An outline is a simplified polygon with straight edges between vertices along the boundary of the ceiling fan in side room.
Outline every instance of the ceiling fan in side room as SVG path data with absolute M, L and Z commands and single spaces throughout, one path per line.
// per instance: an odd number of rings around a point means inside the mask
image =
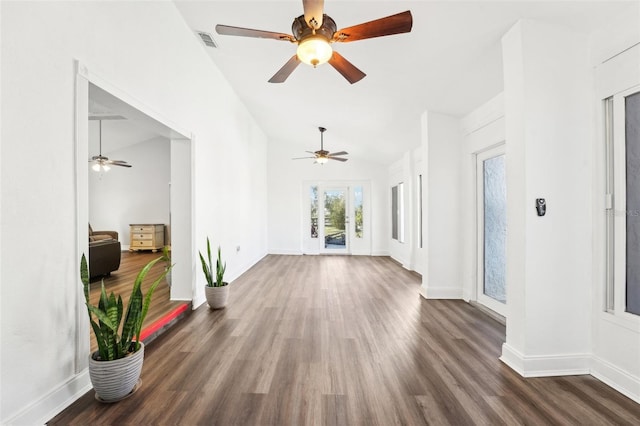
M 329 160 L 335 160 L 345 162 L 349 159 L 340 157 L 344 155 L 348 155 L 348 152 L 344 151 L 335 152 L 331 153 L 328 151 L 324 150 L 323 141 L 323 134 L 327 129 L 323 127 L 319 127 L 320 134 L 321 138 L 321 145 L 320 150 L 312 152 L 310 151 L 304 151 L 306 152 L 313 155 L 313 156 L 293 158 L 294 160 L 303 159 L 315 159 L 314 163 L 325 164 Z
M 314 67 L 327 62 L 352 84 L 361 80 L 367 75 L 337 52 L 332 49 L 331 43 L 343 43 L 372 38 L 410 32 L 412 28 L 412 15 L 410 11 L 400 13 L 338 30 L 335 21 L 329 16 L 323 13 L 324 0 L 303 0 L 304 14 L 294 19 L 292 26 L 293 35 L 224 25 L 216 25 L 216 32 L 222 35 L 241 36 L 248 37 L 272 39 L 298 44 L 297 51 L 269 81 L 271 83 L 283 83 L 302 61 Z
M 105 172 L 110 170 L 110 166 L 117 166 L 130 168 L 133 166 L 122 160 L 111 160 L 107 157 L 102 155 L 102 123 L 103 119 L 108 119 L 105 117 L 91 117 L 90 115 L 89 119 L 99 121 L 99 154 L 92 157 L 89 161 L 89 163 L 93 163 L 92 168 L 95 172 L 105 171 Z

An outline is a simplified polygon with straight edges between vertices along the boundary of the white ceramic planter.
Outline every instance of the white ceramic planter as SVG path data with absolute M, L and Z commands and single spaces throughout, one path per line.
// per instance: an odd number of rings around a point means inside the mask
M 229 291 L 229 286 L 228 284 L 221 287 L 213 287 L 205 286 L 205 293 L 206 299 L 208 304 L 211 309 L 220 309 L 225 307 L 227 303 Z
M 142 368 L 144 357 L 144 344 L 140 343 L 140 349 L 136 352 L 123 358 L 111 361 L 99 361 L 93 358 L 98 355 L 95 351 L 89 358 L 89 370 L 90 378 L 96 393 L 96 399 L 103 402 L 115 402 L 125 398 L 131 394 L 138 383 Z

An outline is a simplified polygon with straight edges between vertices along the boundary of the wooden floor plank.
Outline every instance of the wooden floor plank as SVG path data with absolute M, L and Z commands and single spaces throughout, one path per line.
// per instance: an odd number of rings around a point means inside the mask
M 506 328 L 466 302 L 453 300 L 424 300 L 419 296 L 420 278 L 386 257 L 330 256 L 283 256 L 269 255 L 231 284 L 228 307 L 214 312 L 203 306 L 147 346 L 140 391 L 116 404 L 99 404 L 90 392 L 50 421 L 50 425 L 75 424 L 135 425 L 139 424 L 222 425 L 491 425 L 640 424 L 640 406 L 590 376 L 524 379 L 498 360 Z

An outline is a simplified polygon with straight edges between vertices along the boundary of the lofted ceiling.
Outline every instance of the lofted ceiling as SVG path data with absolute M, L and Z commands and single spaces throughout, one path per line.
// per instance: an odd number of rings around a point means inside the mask
M 333 45 L 334 49 L 367 74 L 363 80 L 351 85 L 327 63 L 315 69 L 302 63 L 284 83 L 275 84 L 267 82 L 295 52 L 296 45 L 283 41 L 218 35 L 215 31 L 216 23 L 291 34 L 291 23 L 303 10 L 301 0 L 275 1 L 207 1 L 173 0 L 187 24 L 193 31 L 203 31 L 212 35 L 218 48 L 203 47 L 251 112 L 272 143 L 281 143 L 293 147 L 292 157 L 317 146 L 318 126 L 328 127 L 325 142 L 329 149 L 349 150 L 351 159 L 387 164 L 401 158 L 402 153 L 420 145 L 420 116 L 426 109 L 462 117 L 503 90 L 500 37 L 522 17 L 566 26 L 587 34 L 605 25 L 607 21 L 629 9 L 632 2 L 604 1 L 358 1 L 325 0 L 324 11 L 335 20 L 339 29 L 408 10 L 413 13 L 413 31 L 409 33 Z

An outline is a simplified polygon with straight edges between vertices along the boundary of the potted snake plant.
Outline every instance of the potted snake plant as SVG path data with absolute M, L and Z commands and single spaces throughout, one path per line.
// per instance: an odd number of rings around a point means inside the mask
M 201 252 L 199 252 L 202 268 L 207 282 L 205 286 L 205 294 L 208 305 L 212 309 L 220 309 L 225 307 L 228 299 L 229 290 L 228 282 L 224 282 L 224 275 L 226 268 L 226 263 L 223 263 L 221 259 L 221 250 L 220 246 L 218 247 L 216 264 L 215 269 L 215 276 L 214 278 L 213 271 L 214 273 L 209 238 L 207 238 L 207 261 L 204 257 Z
M 121 295 L 115 296 L 113 292 L 107 296 L 103 279 L 101 286 L 101 292 L 98 306 L 91 305 L 89 297 L 90 277 L 84 253 L 81 259 L 80 271 L 89 319 L 98 345 L 98 350 L 90 355 L 89 364 L 89 373 L 96 395 L 96 399 L 102 402 L 115 402 L 127 397 L 137 389 L 144 357 L 144 345 L 140 338 L 142 326 L 150 305 L 153 292 L 172 267 L 168 267 L 161 276 L 153 282 L 144 296 L 142 292 L 141 285 L 148 272 L 162 257 L 153 260 L 143 267 L 134 281 L 130 298 L 125 312 Z

